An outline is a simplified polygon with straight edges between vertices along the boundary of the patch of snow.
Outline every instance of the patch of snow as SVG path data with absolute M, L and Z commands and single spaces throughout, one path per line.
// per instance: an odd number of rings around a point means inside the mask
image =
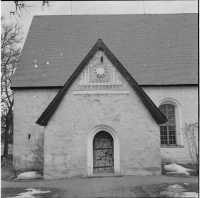
M 175 164 L 169 164 L 171 165 L 166 165 L 165 164 L 164 169 L 172 172 L 169 172 L 169 174 L 173 174 L 180 173 L 188 175 L 189 175 L 191 174 L 187 172 L 195 171 L 194 170 L 182 167 L 182 166 Z
M 184 185 L 189 185 L 189 183 L 184 183 Z
M 176 193 L 174 194 L 178 193 L 182 193 L 182 192 L 187 190 L 183 188 L 183 186 L 176 184 L 175 185 L 171 185 L 167 187 L 167 190 L 172 193 Z
M 168 191 L 164 191 L 160 193 L 162 196 L 173 197 L 185 197 L 198 198 L 198 193 L 194 192 L 183 192 L 187 190 L 183 188 L 183 186 L 176 184 L 173 185 L 169 185 L 166 189 Z M 188 183 L 183 183 L 188 185 L 190 184 Z
M 183 197 L 193 197 L 198 198 L 198 193 L 194 192 L 185 192 L 180 196 Z
M 173 185 L 168 186 L 168 189 L 172 189 L 177 188 L 175 189 L 179 188 L 177 189 L 182 189 L 184 188 L 180 185 L 177 184 Z
M 35 63 L 35 67 L 39 67 L 36 65 Z
M 49 64 L 49 62 L 46 63 Z
M 36 194 L 47 193 L 51 192 L 49 191 L 43 191 L 31 188 L 27 189 L 25 189 L 29 191 L 22 193 L 21 193 L 14 197 L 10 197 L 13 198 L 34 198 L 36 197 L 32 195 Z
M 9 179 L 15 179 L 15 176 L 11 176 L 9 177 L 7 178 Z
M 18 175 L 16 179 L 33 179 L 42 178 L 42 176 L 41 175 L 34 171 L 29 171 L 31 172 L 25 172 Z

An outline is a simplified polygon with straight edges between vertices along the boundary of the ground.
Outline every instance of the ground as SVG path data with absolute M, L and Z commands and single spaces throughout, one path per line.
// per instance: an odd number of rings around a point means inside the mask
M 168 183 L 154 184 L 138 186 L 135 187 L 135 192 L 139 195 L 137 196 L 144 197 L 170 197 L 170 193 L 172 197 L 174 196 L 172 192 L 175 192 L 173 191 L 169 191 L 166 189 L 170 187 L 168 186 L 177 185 L 178 185 L 184 188 L 187 191 L 182 191 L 185 192 L 197 192 L 198 194 L 198 183 L 194 183 L 180 182 L 181 183 L 178 182 L 170 184 Z M 176 192 L 180 190 L 176 190 L 175 194 Z M 169 193 L 166 193 L 167 192 Z
M 33 197 L 40 198 L 54 198 L 77 197 L 161 197 L 161 192 L 165 191 L 168 186 L 177 184 L 183 186 L 187 191 L 192 192 L 198 192 L 198 176 L 170 176 L 166 175 L 158 176 L 133 176 L 113 177 L 91 178 L 76 178 L 57 180 L 32 180 L 26 181 L 7 180 L 8 177 L 14 175 L 10 164 L 8 164 L 7 167 L 2 167 L 2 180 L 1 184 L 2 190 L 2 198 L 11 198 L 18 195 L 19 193 L 26 192 L 28 188 L 32 188 L 37 189 L 43 191 L 50 191 L 50 193 L 38 194 Z
M 43 198 L 60 198 L 65 197 L 63 196 L 67 193 L 59 189 L 50 188 L 52 189 L 42 188 L 38 188 L 42 191 L 50 191 L 49 193 L 39 194 L 38 194 L 34 197 Z M 6 189 L 2 189 L 1 196 L 3 198 L 9 198 L 14 197 L 19 194 L 23 192 L 26 192 L 27 191 L 26 188 L 4 188 Z
M 168 185 L 175 184 L 183 184 L 183 179 L 178 177 L 158 176 L 127 176 L 123 177 L 115 177 L 93 178 L 77 178 L 61 180 L 47 181 L 41 181 L 20 182 L 2 181 L 2 197 L 5 198 L 15 196 L 20 192 L 24 192 L 24 189 L 28 188 L 32 188 L 44 190 L 50 190 L 51 194 L 45 195 L 49 198 L 57 197 L 61 198 L 68 197 L 148 197 L 158 193 L 157 190 L 161 189 L 160 184 Z M 195 189 L 193 190 L 197 191 L 197 184 L 198 180 L 196 176 L 191 178 L 184 178 L 184 182 L 190 183 Z M 44 197 L 46 196 L 42 195 Z

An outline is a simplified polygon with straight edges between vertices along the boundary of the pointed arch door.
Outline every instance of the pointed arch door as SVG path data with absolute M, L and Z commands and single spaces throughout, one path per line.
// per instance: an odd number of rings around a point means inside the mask
M 93 143 L 93 172 L 94 174 L 109 173 L 114 173 L 114 142 L 112 137 L 108 132 L 104 131 L 100 131 L 94 136 Z

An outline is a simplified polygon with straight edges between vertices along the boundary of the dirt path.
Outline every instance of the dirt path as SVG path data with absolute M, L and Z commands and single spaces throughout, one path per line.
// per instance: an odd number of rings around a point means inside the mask
M 116 196 L 117 197 L 138 197 L 138 195 L 135 191 L 135 187 L 141 185 L 166 183 L 173 184 L 183 182 L 194 183 L 198 183 L 198 177 L 183 178 L 179 177 L 157 176 L 125 176 L 123 177 L 115 177 L 93 178 L 77 178 L 61 180 L 47 181 L 22 182 L 18 182 L 2 181 L 0 186 L 3 188 L 51 188 L 60 189 L 65 191 L 67 197 L 112 197 Z

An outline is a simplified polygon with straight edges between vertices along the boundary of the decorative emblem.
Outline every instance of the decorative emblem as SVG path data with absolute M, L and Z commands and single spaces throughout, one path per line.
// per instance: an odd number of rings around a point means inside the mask
M 97 65 L 99 66 L 95 67 L 94 71 L 96 76 L 100 77 L 104 77 L 105 76 L 107 72 L 105 67 L 102 65 Z
M 87 88 L 90 86 L 94 88 L 95 85 L 95 90 L 101 89 L 102 87 L 103 86 L 110 85 L 102 88 L 110 89 L 118 87 L 123 85 L 121 76 L 117 69 L 115 67 L 106 56 L 106 55 L 103 54 L 103 52 L 99 50 L 95 55 L 88 63 L 88 64 L 84 69 L 80 76 L 78 83 L 79 86 L 86 88 L 85 86 L 89 86 Z

